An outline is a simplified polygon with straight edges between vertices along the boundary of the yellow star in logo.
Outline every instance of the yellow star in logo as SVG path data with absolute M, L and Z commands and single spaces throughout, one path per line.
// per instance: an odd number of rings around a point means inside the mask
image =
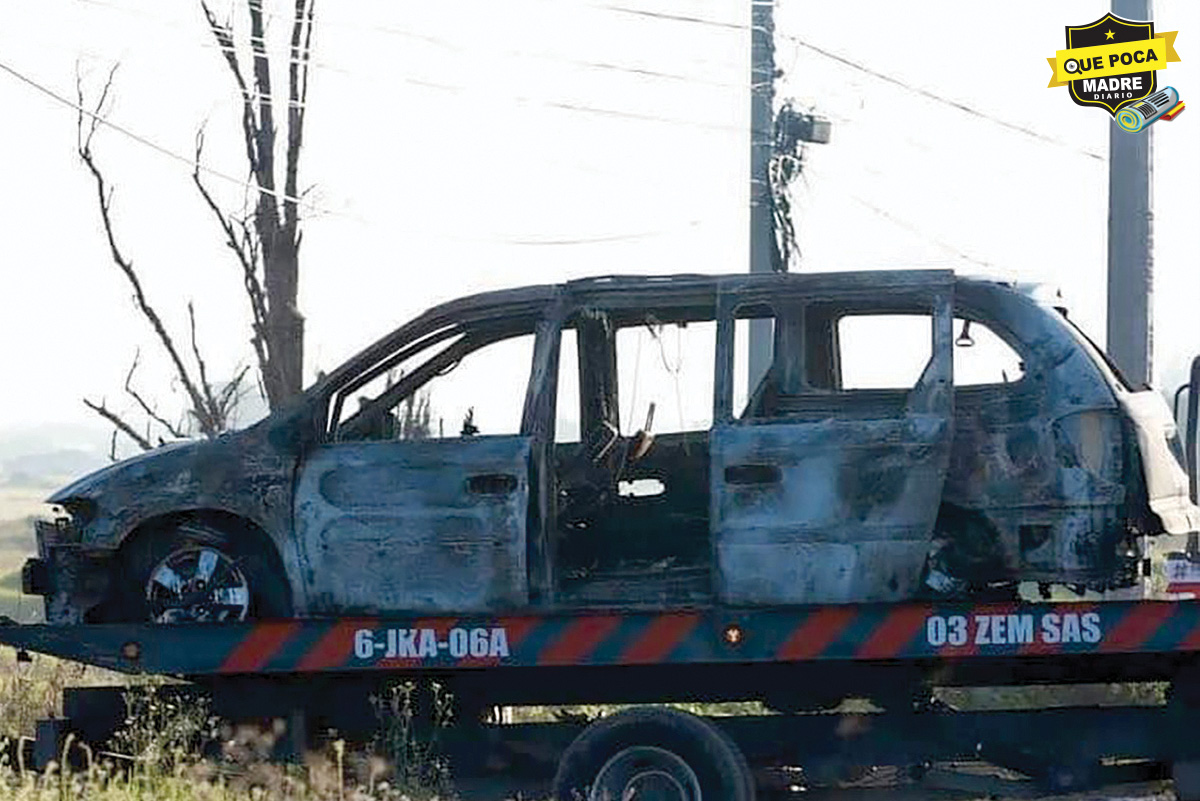
M 1114 38 L 1114 33 L 1110 30 L 1109 30 L 1105 32 L 1105 36 L 1106 40 L 1110 40 Z

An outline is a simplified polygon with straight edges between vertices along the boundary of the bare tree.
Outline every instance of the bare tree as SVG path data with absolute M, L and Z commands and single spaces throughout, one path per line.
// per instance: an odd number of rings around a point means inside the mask
M 281 155 L 277 146 L 276 109 L 263 0 L 246 0 L 249 25 L 246 47 L 250 69 L 244 67 L 232 20 L 219 18 L 207 0 L 199 0 L 207 22 L 241 97 L 240 119 L 249 179 L 246 205 L 239 211 L 225 211 L 202 179 L 203 127 L 197 135 L 192 181 L 217 222 L 227 247 L 236 259 L 251 314 L 252 340 L 261 387 L 271 409 L 278 409 L 301 390 L 303 355 L 303 318 L 297 306 L 301 238 L 298 176 L 307 99 L 315 0 L 294 0 L 288 49 L 286 131 Z M 136 357 L 125 382 L 125 390 L 145 416 L 144 433 L 101 401 L 84 400 L 85 404 L 114 425 L 114 452 L 116 430 L 146 450 L 153 446 L 152 428 L 170 437 L 188 436 L 193 421 L 200 434 L 211 438 L 227 428 L 249 369 L 243 368 L 219 390 L 212 385 L 196 337 L 195 310 L 189 301 L 190 353 L 186 358 L 144 291 L 138 273 L 117 242 L 111 214 L 112 191 L 95 159 L 92 142 L 112 90 L 114 69 L 109 75 L 92 113 L 84 112 L 83 92 L 79 84 L 78 155 L 95 179 L 99 207 L 112 259 L 133 289 L 135 303 L 164 351 L 187 398 L 186 419 L 173 422 L 164 417 L 134 387 L 132 379 L 139 362 Z

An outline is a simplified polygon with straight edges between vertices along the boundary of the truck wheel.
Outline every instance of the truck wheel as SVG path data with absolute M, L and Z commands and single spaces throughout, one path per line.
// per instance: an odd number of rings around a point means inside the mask
M 634 798 L 661 801 L 754 801 L 755 791 L 753 778 L 741 751 L 720 729 L 699 717 L 670 708 L 644 707 L 622 711 L 592 723 L 576 738 L 562 755 L 552 788 L 555 801 L 603 801 Z
M 185 522 L 157 532 L 148 532 L 130 544 L 124 556 L 118 591 L 120 619 L 127 621 L 149 621 L 157 623 L 232 622 L 256 618 L 286 617 L 291 615 L 289 586 L 264 554 L 220 530 L 198 523 Z

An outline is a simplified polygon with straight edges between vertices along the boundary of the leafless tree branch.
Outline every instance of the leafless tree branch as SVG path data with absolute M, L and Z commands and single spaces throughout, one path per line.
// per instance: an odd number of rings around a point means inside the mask
M 274 101 L 263 0 L 248 0 L 250 69 L 246 70 L 238 57 L 232 23 L 219 21 L 206 0 L 199 0 L 212 35 L 219 45 L 242 98 L 242 129 L 249 170 L 256 195 L 246 206 L 254 210 L 239 222 L 243 236 L 230 235 L 234 218 L 216 207 L 210 195 L 201 189 L 211 210 L 218 214 L 226 239 L 239 258 L 253 314 L 255 351 L 266 396 L 273 408 L 298 391 L 301 383 L 303 319 L 297 308 L 299 229 L 299 208 L 295 200 L 277 201 Z M 295 0 L 289 60 L 288 126 L 285 171 L 281 177 L 295 198 L 302 142 L 312 36 L 314 0 Z
M 198 368 L 200 388 L 204 399 L 206 412 L 215 428 L 219 430 L 225 428 L 221 419 L 221 411 L 216 404 L 211 385 L 207 375 L 207 367 L 202 356 L 197 341 L 194 305 L 190 300 L 187 305 L 189 320 L 190 341 L 193 354 Z
M 153 446 L 149 440 L 141 435 L 128 423 L 118 415 L 107 408 L 103 400 L 97 404 L 85 398 L 83 403 L 114 426 L 114 428 L 128 437 L 144 450 L 152 450 Z M 115 455 L 115 435 L 113 445 L 113 455 Z
M 298 211 L 296 201 L 291 199 L 297 197 L 297 182 L 299 158 L 303 137 L 303 129 L 311 52 L 312 25 L 315 0 L 295 0 L 295 5 L 291 39 L 289 64 L 288 121 L 288 136 L 286 162 L 284 213 L 284 222 L 288 235 L 295 238 L 295 246 L 299 248 L 300 236 L 297 230 L 298 222 Z
M 258 187 L 275 192 L 274 158 L 275 127 L 273 108 L 271 100 L 272 91 L 270 64 L 265 45 L 265 30 L 262 0 L 247 0 L 250 22 L 250 44 L 253 57 L 253 68 L 255 91 L 258 97 L 257 138 L 257 158 L 254 166 Z M 269 209 L 270 221 L 278 219 L 274 196 L 260 192 L 258 205 L 260 217 Z
M 201 0 L 201 6 L 215 40 L 221 50 L 232 73 L 242 98 L 243 104 L 241 119 L 248 163 L 253 173 L 258 160 L 255 149 L 258 141 L 253 99 L 238 60 L 231 24 L 219 22 L 206 1 Z
M 121 250 L 116 240 L 111 215 L 111 191 L 95 161 L 91 145 L 98 124 L 96 118 L 102 114 L 111 87 L 116 66 L 109 74 L 85 136 L 85 113 L 80 109 L 77 119 L 77 131 L 78 155 L 94 178 L 102 221 L 113 262 L 123 273 L 134 292 L 134 299 L 141 313 L 149 323 L 170 358 L 178 376 L 194 408 L 203 409 L 203 400 L 171 337 L 156 310 L 148 300 L 132 263 Z M 215 436 L 217 432 L 207 425 L 207 420 L 200 419 L 201 429 L 206 436 Z M 82 110 L 84 103 L 81 77 L 77 76 L 77 97 Z
M 160 425 L 170 433 L 172 437 L 179 439 L 186 438 L 187 435 L 160 415 L 141 395 L 133 386 L 132 381 L 135 371 L 139 365 L 140 351 L 137 351 L 125 380 L 124 389 L 138 404 L 146 415 Z
M 193 182 L 223 234 L 225 243 L 237 259 L 251 312 L 252 339 L 260 388 L 274 410 L 301 388 L 303 357 L 303 318 L 298 309 L 298 253 L 302 238 L 297 190 L 310 72 L 315 0 L 294 0 L 288 62 L 287 129 L 284 169 L 279 177 L 286 188 L 283 200 L 277 199 L 275 101 L 283 99 L 273 95 L 264 0 L 247 0 L 249 32 L 240 57 L 233 21 L 218 18 L 210 0 L 198 0 L 212 35 L 233 78 L 241 100 L 240 123 L 250 179 L 241 213 L 224 211 L 200 176 L 205 129 L 197 131 Z M 84 111 L 82 80 L 77 76 L 77 93 L 81 110 L 77 123 L 77 153 L 95 181 L 97 199 L 112 260 L 133 290 L 133 300 L 168 356 L 189 403 L 189 411 L 202 435 L 212 437 L 224 430 L 241 397 L 251 367 L 242 366 L 231 381 L 215 389 L 198 341 L 194 304 L 188 304 L 191 355 L 182 341 L 177 344 L 144 290 L 140 276 L 117 242 L 112 215 L 113 193 L 95 159 L 92 146 L 100 115 L 110 101 L 115 66 L 103 86 L 94 118 Z M 191 430 L 185 421 L 173 424 L 136 389 L 133 378 L 141 354 L 137 355 L 126 377 L 125 390 L 145 415 L 148 429 L 144 435 L 102 403 L 85 402 L 114 425 L 113 456 L 118 431 L 144 448 L 151 447 L 151 424 L 176 438 Z
M 241 387 L 249 371 L 249 366 L 244 366 L 224 388 L 217 399 L 218 406 L 222 411 L 223 418 L 228 416 L 236 407 L 242 395 Z
M 234 254 L 242 268 L 244 285 L 252 313 L 252 326 L 253 336 L 251 342 L 254 348 L 260 371 L 265 373 L 268 368 L 268 355 L 266 349 L 266 300 L 264 291 L 258 276 L 258 251 L 253 237 L 245 220 L 240 221 L 240 232 L 235 230 L 233 221 L 223 212 L 202 181 L 200 168 L 201 158 L 204 142 L 204 128 L 197 131 L 193 181 L 211 212 L 216 218 L 225 236 L 226 245 Z

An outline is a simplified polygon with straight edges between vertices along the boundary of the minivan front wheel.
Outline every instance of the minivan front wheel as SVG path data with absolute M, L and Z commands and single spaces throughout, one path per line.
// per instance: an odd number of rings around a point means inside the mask
M 151 570 L 145 586 L 145 600 L 149 618 L 158 623 L 201 622 L 231 622 L 245 620 L 249 614 L 251 602 L 251 588 L 244 572 L 230 556 L 214 547 L 204 546 L 190 547 L 186 545 L 169 554 Z
M 120 589 L 120 618 L 126 621 L 146 621 L 163 624 L 235 622 L 252 619 L 290 616 L 289 592 L 286 582 L 267 558 L 242 538 L 235 538 L 220 530 L 205 525 L 189 522 L 176 524 L 162 530 L 147 533 L 131 544 L 124 555 Z

